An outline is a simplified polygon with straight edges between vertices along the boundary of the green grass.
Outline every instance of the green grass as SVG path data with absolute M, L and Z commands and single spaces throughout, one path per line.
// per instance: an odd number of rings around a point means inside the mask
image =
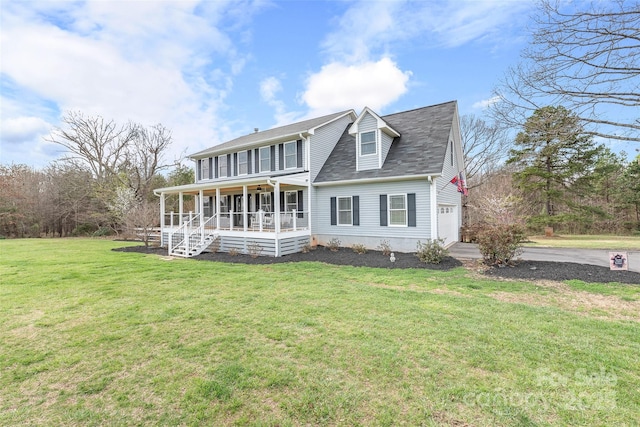
M 553 247 L 572 248 L 595 249 L 624 250 L 640 250 L 640 236 L 595 235 L 556 235 L 552 237 L 538 236 L 529 236 L 530 242 L 525 244 L 525 246 L 536 247 Z
M 617 285 L 593 285 L 577 282 L 555 285 L 489 280 L 461 268 L 448 272 L 341 267 L 310 263 L 251 266 L 164 258 L 109 250 L 125 243 L 86 239 L 0 240 L 0 425 L 243 425 L 260 426 L 325 425 L 633 425 L 640 417 L 640 287 Z

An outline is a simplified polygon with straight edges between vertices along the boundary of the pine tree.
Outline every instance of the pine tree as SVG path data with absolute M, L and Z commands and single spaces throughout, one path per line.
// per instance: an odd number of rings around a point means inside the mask
M 515 146 L 510 152 L 510 156 L 507 163 L 515 166 L 514 183 L 523 193 L 526 199 L 542 213 L 531 218 L 529 222 L 551 226 L 578 217 L 581 205 L 577 201 L 590 191 L 590 175 L 602 146 L 595 146 L 591 138 L 585 134 L 577 116 L 563 107 L 548 106 L 537 110 L 527 120 L 522 131 L 516 137 Z

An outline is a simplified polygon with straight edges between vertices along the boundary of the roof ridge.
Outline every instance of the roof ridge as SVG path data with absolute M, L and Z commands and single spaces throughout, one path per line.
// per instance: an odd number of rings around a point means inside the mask
M 415 108 L 408 110 L 401 111 L 389 114 L 383 116 L 379 116 L 382 118 L 389 117 L 396 115 L 408 113 L 420 110 L 432 108 L 442 106 L 447 104 L 456 103 L 457 103 L 457 100 L 450 100 L 452 101 L 448 101 L 436 104 L 420 107 Z

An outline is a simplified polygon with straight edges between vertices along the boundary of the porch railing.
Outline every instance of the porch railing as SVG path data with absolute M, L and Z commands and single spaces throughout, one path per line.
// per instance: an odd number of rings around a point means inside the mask
M 243 211 L 233 211 L 216 214 L 208 218 L 192 212 L 187 213 L 182 216 L 182 225 L 180 225 L 180 215 L 172 213 L 165 215 L 166 220 L 164 226 L 171 229 L 178 228 L 169 232 L 169 240 L 178 243 L 173 245 L 176 247 L 184 243 L 183 239 L 194 231 L 198 231 L 202 221 L 204 227 L 200 233 L 205 236 L 205 231 L 212 232 L 217 229 L 222 230 L 275 232 L 278 221 L 280 231 L 295 231 L 309 229 L 309 212 L 294 210 L 282 212 L 277 217 L 276 213 L 259 210 L 255 212 L 248 212 L 246 216 L 247 226 L 244 225 L 245 216 Z
M 191 249 L 203 244 L 206 237 L 214 232 L 216 228 L 216 215 L 205 219 L 202 215 L 190 212 L 188 216 L 183 219 L 183 223 L 178 229 L 170 231 L 168 235 L 168 253 L 172 254 L 176 248 L 182 247 L 185 253 L 189 253 Z

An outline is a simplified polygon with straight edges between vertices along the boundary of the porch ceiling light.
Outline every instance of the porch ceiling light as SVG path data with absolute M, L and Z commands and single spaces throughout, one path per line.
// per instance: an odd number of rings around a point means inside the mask
M 256 190 L 258 191 L 262 191 L 262 189 L 260 185 L 258 185 Z

